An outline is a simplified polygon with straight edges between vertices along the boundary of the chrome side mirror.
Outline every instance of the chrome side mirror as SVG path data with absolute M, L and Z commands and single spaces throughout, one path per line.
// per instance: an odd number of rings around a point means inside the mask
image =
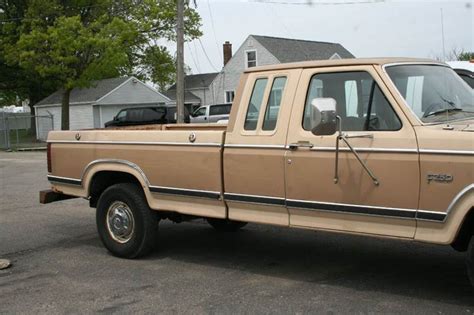
M 336 107 L 336 103 L 335 99 L 331 98 L 316 98 L 311 101 L 310 111 L 311 110 L 310 114 L 311 130 L 313 134 L 318 136 L 331 135 L 335 134 L 337 130 Z

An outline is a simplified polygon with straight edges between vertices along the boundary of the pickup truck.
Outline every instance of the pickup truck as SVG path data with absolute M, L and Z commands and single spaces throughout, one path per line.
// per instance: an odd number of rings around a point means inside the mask
M 305 62 L 250 68 L 242 75 L 227 125 L 213 124 L 159 125 L 152 129 L 53 131 L 49 133 L 47 146 L 48 174 L 52 189 L 40 192 L 40 202 L 45 203 L 76 197 L 88 199 L 91 207 L 95 208 L 98 233 L 105 247 L 115 256 L 133 258 L 147 254 L 155 247 L 159 220 L 167 219 L 177 222 L 203 218 L 219 231 L 235 231 L 249 222 L 449 245 L 459 251 L 466 251 L 468 273 L 474 286 L 474 97 L 472 89 L 446 64 L 430 60 L 391 58 L 387 59 L 357 59 Z

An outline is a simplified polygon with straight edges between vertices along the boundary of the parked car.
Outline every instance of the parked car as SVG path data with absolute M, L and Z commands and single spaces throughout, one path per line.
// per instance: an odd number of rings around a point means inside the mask
M 472 61 L 454 61 L 452 62 L 447 62 L 454 70 L 470 87 L 474 89 L 474 62 Z
M 217 122 L 220 120 L 224 120 L 228 119 L 231 109 L 232 104 L 217 104 L 215 105 L 208 105 L 200 107 L 192 114 L 190 119 L 191 123 L 212 123 Z
M 468 274 L 474 286 L 474 121 L 473 92 L 447 64 L 424 59 L 387 58 L 328 60 L 249 68 L 243 73 L 228 124 L 165 126 L 150 130 L 103 130 L 51 131 L 48 136 L 47 151 L 48 178 L 53 188 L 41 193 L 41 203 L 47 203 L 74 197 L 84 197 L 96 211 L 96 221 L 100 238 L 107 249 L 115 256 L 133 258 L 149 253 L 155 245 L 159 220 L 169 219 L 175 222 L 204 218 L 217 230 L 234 232 L 249 222 L 388 238 L 452 246 L 456 250 L 466 252 Z
M 147 107 L 137 107 L 127 108 L 120 110 L 118 114 L 114 118 L 114 119 L 105 123 L 105 127 L 131 126 L 132 125 L 159 124 L 163 124 L 176 123 L 177 119 L 176 114 L 176 106 L 149 106 Z M 185 122 L 188 123 L 190 122 L 189 113 L 185 107 Z

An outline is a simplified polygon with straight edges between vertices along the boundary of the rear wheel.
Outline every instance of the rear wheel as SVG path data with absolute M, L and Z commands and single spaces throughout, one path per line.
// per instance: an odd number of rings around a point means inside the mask
M 234 232 L 240 229 L 246 225 L 247 225 L 247 222 L 232 221 L 232 220 L 225 219 L 221 219 L 209 218 L 210 219 L 207 219 L 208 223 L 214 228 L 219 231 L 226 232 Z
M 474 288 L 474 234 L 471 238 L 468 249 L 467 253 L 466 262 L 468 275 L 471 282 L 471 284 Z
M 149 208 L 144 195 L 141 189 L 137 185 L 129 183 L 120 183 L 112 186 L 106 189 L 101 195 L 98 201 L 96 215 L 96 222 L 99 235 L 105 247 L 115 256 L 126 258 L 134 258 L 148 254 L 153 250 L 158 232 L 158 217 L 156 213 Z

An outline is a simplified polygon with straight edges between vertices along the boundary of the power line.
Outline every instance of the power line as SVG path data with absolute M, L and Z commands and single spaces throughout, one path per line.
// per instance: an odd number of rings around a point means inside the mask
M 202 43 L 200 38 L 198 38 L 198 40 L 200 44 L 201 48 L 203 51 L 209 63 L 214 70 L 215 72 L 219 72 L 215 66 L 214 66 L 207 53 Z
M 218 50 L 218 55 L 221 56 L 221 50 L 219 49 L 219 45 L 218 43 L 216 34 L 215 29 L 213 16 L 210 3 L 210 0 L 207 0 L 208 7 L 211 21 L 211 24 L 213 32 L 214 38 L 216 44 L 217 52 Z
M 353 0 L 345 1 L 347 0 L 335 1 L 324 1 L 308 0 L 301 2 L 293 2 L 274 0 L 246 0 L 249 2 L 261 3 L 268 4 L 291 5 L 300 5 L 305 6 L 320 5 L 346 5 L 361 4 L 365 4 L 370 3 L 368 4 L 385 2 L 385 0 L 360 0 L 362 1 Z
M 191 50 L 191 48 L 189 44 L 189 42 L 186 42 L 187 47 L 192 59 L 194 65 L 199 73 L 201 72 L 199 67 L 195 59 Z

